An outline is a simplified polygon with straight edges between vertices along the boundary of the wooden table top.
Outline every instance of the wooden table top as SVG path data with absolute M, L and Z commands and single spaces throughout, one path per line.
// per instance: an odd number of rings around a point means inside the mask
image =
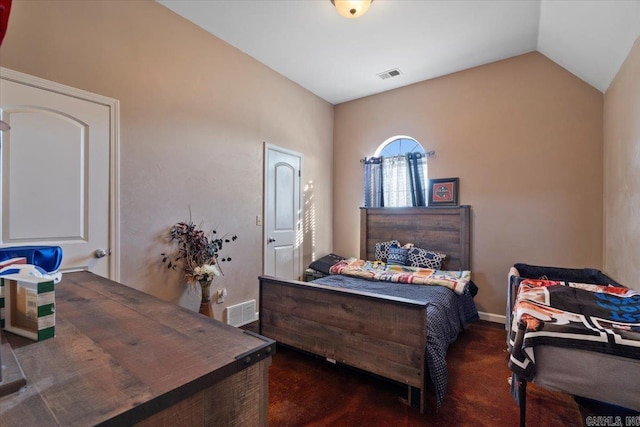
M 37 342 L 9 333 L 5 334 L 27 379 L 27 385 L 18 392 L 0 398 L 0 418 L 2 426 L 49 425 L 81 426 L 92 425 L 119 425 L 135 423 L 243 369 L 249 365 L 269 357 L 276 349 L 273 341 L 211 319 L 126 286 L 86 272 L 66 273 L 55 289 L 56 311 L 56 337 Z

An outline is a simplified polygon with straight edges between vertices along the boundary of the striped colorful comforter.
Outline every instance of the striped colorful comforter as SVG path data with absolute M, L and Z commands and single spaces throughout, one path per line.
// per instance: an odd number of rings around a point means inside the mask
M 437 285 L 446 287 L 452 290 L 457 294 L 462 295 L 467 287 L 470 280 L 471 273 L 469 270 L 457 271 L 448 271 L 404 266 L 400 265 L 389 265 L 379 262 L 367 261 L 355 258 L 349 258 L 333 265 L 330 269 L 330 274 L 338 274 L 370 280 L 421 285 Z

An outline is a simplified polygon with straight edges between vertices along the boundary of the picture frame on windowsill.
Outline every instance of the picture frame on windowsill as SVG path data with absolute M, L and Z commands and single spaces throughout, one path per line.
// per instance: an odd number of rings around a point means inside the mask
M 458 176 L 453 178 L 447 178 L 431 179 L 429 180 L 428 195 L 428 207 L 449 206 L 459 206 L 459 180 Z

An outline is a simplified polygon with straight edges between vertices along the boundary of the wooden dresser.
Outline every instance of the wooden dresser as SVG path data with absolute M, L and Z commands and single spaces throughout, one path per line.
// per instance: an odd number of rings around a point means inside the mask
M 185 426 L 263 426 L 268 424 L 268 370 L 275 347 L 274 341 L 227 325 L 123 285 L 86 272 L 66 273 L 55 289 L 56 307 L 56 337 L 38 343 L 10 333 L 3 334 L 3 345 L 9 343 L 26 379 L 26 386 L 16 392 L 0 398 L 0 423 L 3 427 L 39 425 L 88 426 L 98 425 Z

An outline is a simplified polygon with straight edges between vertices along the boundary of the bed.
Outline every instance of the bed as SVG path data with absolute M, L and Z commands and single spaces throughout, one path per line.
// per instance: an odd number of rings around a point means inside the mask
M 424 414 L 427 395 L 426 390 L 430 382 L 434 384 L 438 407 L 446 391 L 446 348 L 469 323 L 479 318 L 468 287 L 460 296 L 446 287 L 377 282 L 339 275 L 331 275 L 309 282 L 294 281 L 264 276 L 260 276 L 260 333 L 282 344 L 321 356 L 332 362 L 342 363 L 407 385 L 407 400 Z M 447 254 L 442 269 L 453 271 L 470 270 L 470 206 L 426 208 L 361 208 L 360 260 L 374 260 L 376 256 L 376 244 L 396 239 L 403 243 L 412 242 L 415 246 Z
M 526 383 L 532 382 L 541 387 L 574 395 L 580 400 L 603 402 L 617 407 L 607 411 L 640 411 L 640 382 L 637 377 L 640 370 L 640 292 L 624 287 L 597 269 L 574 269 L 516 264 L 510 269 L 507 311 L 508 346 L 510 353 L 509 365 L 513 373 L 512 390 L 520 408 L 520 424 L 524 427 L 526 419 Z

